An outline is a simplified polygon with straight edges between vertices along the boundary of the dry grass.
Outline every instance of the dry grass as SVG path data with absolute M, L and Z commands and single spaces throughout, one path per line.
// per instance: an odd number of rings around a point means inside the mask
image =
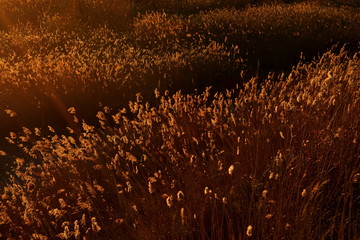
M 243 69 L 242 62 L 237 55 L 237 50 L 228 50 L 221 44 L 215 43 L 179 47 L 175 52 L 160 52 L 149 49 L 136 48 L 126 42 L 128 41 L 107 27 L 92 29 L 89 33 L 81 35 L 74 33 L 61 32 L 57 33 L 48 33 L 35 30 L 31 32 L 22 28 L 4 35 L 0 41 L 3 42 L 2 54 L 4 57 L 0 63 L 2 70 L 0 74 L 1 95 L 0 108 L 15 110 L 21 118 L 19 124 L 6 117 L 3 112 L 1 118 L 5 125 L 4 131 L 24 126 L 39 126 L 39 122 L 46 124 L 53 122 L 62 126 L 66 120 L 66 106 L 72 106 L 76 107 L 81 118 L 96 115 L 99 104 L 115 108 L 124 105 L 140 91 L 148 98 L 152 97 L 153 89 L 158 88 L 162 90 L 168 89 L 174 91 L 181 89 L 188 92 L 195 88 L 210 85 L 222 77 L 233 74 Z
M 358 12 L 346 9 L 307 4 L 250 7 L 244 10 L 224 9 L 205 11 L 191 15 L 180 15 L 157 12 L 148 12 L 133 18 L 129 15 L 126 21 L 103 19 L 98 19 L 98 15 L 87 9 L 84 14 L 91 15 L 94 19 L 75 17 L 70 21 L 64 21 L 59 2 L 54 1 L 51 10 L 44 12 L 46 17 L 32 22 L 30 17 L 26 17 L 17 24 L 8 26 L 0 35 L 0 94 L 0 108 L 15 110 L 21 122 L 14 122 L 1 111 L 0 118 L 4 126 L 0 131 L 4 134 L 10 131 L 18 131 L 24 126 L 45 128 L 49 123 L 58 127 L 66 127 L 69 117 L 65 110 L 70 106 L 76 107 L 80 119 L 85 118 L 93 122 L 99 105 L 106 105 L 115 109 L 125 105 L 140 91 L 149 101 L 154 102 L 152 89 L 169 90 L 173 93 L 180 89 L 185 93 L 192 92 L 196 87 L 202 91 L 206 86 L 214 86 L 217 90 L 232 87 L 245 80 L 243 73 L 253 76 L 271 71 L 287 71 L 298 62 L 301 52 L 310 59 L 319 52 L 323 52 L 334 44 L 352 43 L 351 46 L 357 46 L 360 39 L 360 17 Z M 24 11 L 14 15 L 21 17 L 27 7 L 34 7 L 43 2 L 36 0 L 32 5 L 24 1 L 19 9 L 7 2 L 3 6 L 8 6 L 13 11 Z M 106 1 L 95 10 L 109 12 L 106 16 L 111 16 L 110 6 Z M 47 19 L 58 18 L 58 22 Z
M 151 12 L 136 18 L 133 25 L 133 32 L 130 37 L 137 45 L 143 48 L 172 50 L 181 45 L 192 43 L 200 44 L 208 44 L 213 41 L 222 43 L 230 49 L 237 45 L 240 52 L 240 56 L 245 59 L 251 67 L 257 67 L 257 63 L 260 62 L 261 68 L 269 71 L 282 70 L 297 63 L 301 53 L 311 59 L 320 52 L 324 52 L 333 45 L 337 43 L 341 45 L 345 43 L 357 45 L 360 38 L 359 34 L 360 18 L 359 11 L 351 11 L 345 8 L 325 7 L 317 4 L 303 3 L 292 5 L 266 5 L 258 7 L 251 7 L 244 9 L 224 8 L 207 11 L 184 17 L 155 12 Z
M 62 239 L 197 239 L 305 239 L 310 236 L 314 239 L 355 239 L 359 237 L 360 201 L 358 194 L 360 169 L 359 148 L 359 119 L 355 117 L 360 115 L 359 88 L 360 64 L 359 55 L 348 55 L 345 51 L 337 54 L 328 52 L 318 61 L 311 64 L 300 65 L 288 76 L 279 77 L 275 83 L 270 75 L 269 80 L 260 86 L 254 78 L 242 87 L 223 94 L 211 95 L 208 90 L 198 95 L 184 95 L 179 92 L 172 96 L 156 94 L 159 106 L 152 108 L 138 94 L 138 100 L 130 103 L 128 108 L 114 114 L 106 107 L 96 115 L 102 128 L 97 129 L 83 122 L 73 124 L 73 128 L 67 136 L 54 133 L 46 137 L 37 129 L 32 130 L 26 129 L 20 134 L 11 133 L 8 139 L 22 149 L 25 157 L 16 159 L 17 165 L 2 192 L 0 207 L 2 211 L 0 228 L 2 236 L 18 239 L 22 238 L 45 239 L 56 236 Z M 77 110 L 70 108 L 69 112 L 75 117 Z
M 358 239 L 360 235 L 360 200 L 359 196 L 360 164 L 359 152 L 360 78 L 359 44 L 360 40 L 360 16 L 358 10 L 310 3 L 255 6 L 243 8 L 248 3 L 244 0 L 212 1 L 204 0 L 160 1 L 94 0 L 0 0 L 0 136 L 6 135 L 7 146 L 1 141 L 0 161 L 0 238 L 13 239 L 306 239 Z M 290 66 L 298 62 L 301 52 L 310 59 L 319 53 L 326 53 L 310 63 L 301 62 L 290 71 Z M 336 43 L 347 43 L 347 49 L 324 51 Z M 289 72 L 278 76 L 268 70 Z
M 64 0 L 60 1 L 56 0 L 0 0 L 0 28 L 7 28 L 15 24 L 28 22 L 45 27 L 52 27 L 53 29 L 70 30 L 84 22 L 91 25 L 108 24 L 116 24 L 117 28 L 122 28 L 130 17 L 134 14 L 133 5 L 129 0 L 103 0 L 100 2 L 96 0 Z

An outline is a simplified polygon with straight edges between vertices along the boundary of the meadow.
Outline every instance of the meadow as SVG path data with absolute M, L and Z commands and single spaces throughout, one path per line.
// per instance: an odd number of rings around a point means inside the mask
M 353 1 L 321 1 L 281 3 L 283 2 L 233 0 L 225 1 L 195 0 L 172 1 L 82 0 L 0 0 L 0 159 L 2 163 L 0 167 L 0 238 L 9 239 L 308 239 L 358 239 L 360 235 L 360 146 L 359 142 L 360 118 L 360 12 Z

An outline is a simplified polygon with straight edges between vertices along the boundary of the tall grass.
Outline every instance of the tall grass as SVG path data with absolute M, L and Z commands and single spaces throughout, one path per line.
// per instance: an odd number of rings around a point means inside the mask
M 359 69 L 360 15 L 356 9 L 311 3 L 263 5 L 259 1 L 231 0 L 222 1 L 192 0 L 171 1 L 113 0 L 0 0 L 0 137 L 0 159 L 0 238 L 15 239 L 285 239 L 358 239 L 360 222 L 359 183 L 360 179 L 359 138 Z M 346 48 L 325 51 L 335 44 L 341 46 L 346 43 Z M 323 56 L 305 64 L 304 58 L 311 59 L 318 54 Z
M 43 128 L 50 124 L 65 127 L 69 117 L 66 111 L 67 107 L 76 107 L 80 118 L 94 118 L 99 105 L 107 105 L 112 108 L 121 108 L 140 91 L 151 102 L 155 101 L 152 94 L 153 89 L 169 90 L 173 93 L 181 89 L 185 94 L 197 89 L 202 90 L 207 86 L 213 86 L 218 90 L 233 87 L 245 80 L 244 76 L 264 75 L 271 71 L 289 71 L 292 65 L 297 63 L 302 52 L 308 59 L 337 43 L 349 43 L 356 48 L 360 39 L 360 30 L 359 13 L 345 9 L 308 4 L 285 5 L 252 7 L 242 10 L 218 9 L 185 16 L 160 12 L 148 12 L 133 18 L 129 17 L 123 22 L 118 20 L 119 25 L 104 25 L 107 20 L 99 21 L 97 26 L 89 24 L 84 21 L 68 21 L 62 20 L 57 5 L 61 2 L 54 1 L 55 16 L 63 26 L 43 19 L 38 22 L 24 21 L 10 26 L 0 34 L 0 105 L 1 109 L 0 118 L 3 124 L 2 132 L 17 131 L 24 125 L 35 127 L 39 125 Z M 3 113 L 5 109 L 15 110 L 20 118 L 20 122 L 14 122 Z M 106 0 L 96 11 L 108 11 L 106 7 Z M 44 15 L 51 17 L 50 10 Z M 88 12 L 93 18 L 97 14 Z M 28 3 L 23 2 L 26 6 L 31 7 Z
M 14 238 L 50 239 L 56 237 L 63 239 L 191 239 L 355 239 L 359 238 L 360 200 L 358 196 L 360 167 L 359 150 L 359 118 L 359 90 L 360 62 L 359 55 L 342 51 L 338 54 L 329 51 L 317 61 L 309 64 L 300 64 L 287 76 L 269 76 L 269 80 L 260 85 L 255 77 L 242 87 L 227 92 L 213 95 L 207 90 L 200 94 L 184 95 L 179 92 L 174 95 L 155 93 L 158 103 L 156 107 L 152 107 L 139 95 L 126 109 L 113 113 L 107 106 L 96 114 L 101 128 L 95 128 L 83 122 L 75 122 L 67 135 L 58 134 L 51 128 L 52 134 L 44 134 L 42 129 L 23 129 L 23 133 L 11 133 L 7 140 L 18 146 L 25 156 L 16 159 L 16 165 L 3 189 L 0 202 L 1 214 L 0 231 L 3 236 Z M 70 107 L 71 116 L 76 117 L 76 109 Z
M 45 26 L 50 26 L 55 29 L 59 29 L 63 30 L 72 29 L 77 26 L 83 23 L 94 25 L 105 24 L 115 24 L 119 28 L 124 27 L 129 18 L 134 14 L 133 5 L 129 0 L 103 0 L 100 2 L 96 0 L 65 0 L 61 1 L 55 0 L 0 0 L 0 27 L 7 28 L 15 24 L 29 22 L 33 24 Z
M 176 15 L 170 15 L 163 13 L 150 13 L 135 19 L 133 26 L 133 41 L 143 47 L 150 48 L 160 48 L 168 50 L 174 48 L 184 42 L 196 42 L 200 44 L 206 44 L 212 41 L 223 43 L 230 48 L 238 45 L 242 57 L 250 62 L 250 66 L 256 66 L 259 60 L 262 68 L 267 70 L 284 69 L 297 63 L 301 54 L 311 58 L 319 52 L 324 52 L 333 45 L 337 43 L 342 44 L 347 43 L 358 44 L 360 19 L 359 12 L 353 12 L 346 9 L 331 7 L 326 7 L 316 4 L 306 3 L 293 5 L 266 5 L 258 7 L 250 7 L 244 10 L 226 8 L 206 11 L 186 17 L 180 17 Z
M 107 105 L 114 108 L 125 105 L 137 92 L 141 92 L 148 97 L 152 96 L 152 91 L 142 91 L 148 89 L 176 90 L 181 89 L 189 91 L 195 88 L 209 85 L 222 77 L 239 72 L 243 69 L 242 61 L 236 54 L 236 50 L 228 50 L 222 45 L 215 42 L 205 45 L 193 45 L 186 48 L 181 46 L 175 52 L 158 52 L 154 50 L 135 48 L 122 37 L 105 27 L 99 29 L 91 30 L 88 34 L 80 35 L 73 33 L 50 33 L 41 35 L 41 31 L 29 34 L 17 29 L 15 34 L 4 35 L 2 39 L 4 43 L 3 54 L 5 58 L 1 63 L 2 70 L 0 74 L 1 94 L 1 108 L 14 110 L 20 116 L 28 118 L 20 126 L 27 124 L 34 126 L 43 120 L 46 124 L 53 121 L 62 124 L 67 107 L 73 106 L 77 108 L 81 118 L 95 115 L 99 104 Z M 4 122 L 9 122 L 9 129 L 13 123 L 3 116 Z M 14 49 L 19 50 L 19 53 L 13 53 Z M 42 48 L 37 48 L 38 44 L 42 44 Z M 28 116 L 33 116 L 33 123 Z

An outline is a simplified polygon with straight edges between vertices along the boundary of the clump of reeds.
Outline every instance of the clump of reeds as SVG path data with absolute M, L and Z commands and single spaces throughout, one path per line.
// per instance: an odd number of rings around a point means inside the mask
M 17 146 L 23 156 L 16 159 L 14 168 L 2 189 L 0 203 L 0 233 L 7 238 L 62 239 L 161 239 L 242 239 L 249 237 L 256 239 L 302 239 L 306 238 L 355 239 L 359 236 L 358 228 L 360 216 L 357 192 L 360 172 L 359 145 L 359 120 L 355 116 L 360 114 L 359 90 L 360 62 L 359 55 L 342 51 L 338 54 L 329 51 L 317 61 L 310 64 L 300 64 L 287 76 L 272 76 L 260 85 L 255 77 L 238 88 L 222 93 L 211 94 L 209 89 L 200 94 L 186 95 L 179 92 L 174 95 L 155 93 L 158 103 L 153 107 L 138 94 L 136 101 L 130 102 L 128 108 L 115 112 L 106 106 L 97 113 L 100 128 L 94 127 L 76 118 L 76 108 L 67 109 L 75 121 L 67 134 L 61 135 L 49 126 L 50 134 L 45 134 L 45 129 L 23 129 L 23 133 L 10 133 L 7 140 Z

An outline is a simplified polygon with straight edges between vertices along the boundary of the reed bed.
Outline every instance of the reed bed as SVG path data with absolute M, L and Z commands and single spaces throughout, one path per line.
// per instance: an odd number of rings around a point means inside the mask
M 76 119 L 76 108 L 67 109 L 75 121 L 67 134 L 61 135 L 50 126 L 51 135 L 38 128 L 32 129 L 24 128 L 22 133 L 10 133 L 7 140 L 17 146 L 24 156 L 16 158 L 16 164 L 3 188 L 0 202 L 1 214 L 0 231 L 3 236 L 13 239 L 86 239 L 302 239 L 355 239 L 359 237 L 360 201 L 358 193 L 360 172 L 359 145 L 359 101 L 360 63 L 359 54 L 339 53 L 328 52 L 312 63 L 298 65 L 290 74 L 277 77 L 271 74 L 261 85 L 255 77 L 245 84 L 225 93 L 211 94 L 209 89 L 199 94 L 174 94 L 154 92 L 158 103 L 153 107 L 140 95 L 125 108 L 117 112 L 105 107 L 97 113 L 100 129 Z M 7 157 L 3 150 L 3 158 Z
M 360 202 L 359 193 L 360 169 L 359 146 L 360 86 L 360 14 L 357 8 L 319 3 L 315 1 L 304 3 L 262 5 L 273 1 L 221 0 L 162 0 L 154 1 L 132 0 L 0 0 L 0 239 L 15 239 L 287 239 L 360 239 Z
M 9 19 L 13 10 L 19 18 L 3 30 L 0 35 L 0 119 L 3 125 L 0 131 L 4 135 L 11 131 L 19 131 L 23 126 L 44 128 L 50 124 L 62 129 L 66 126 L 69 118 L 66 109 L 71 106 L 75 107 L 80 119 L 85 118 L 92 123 L 96 122 L 95 116 L 99 105 L 122 109 L 139 91 L 151 103 L 155 102 L 152 92 L 156 87 L 161 91 L 169 90 L 172 94 L 179 90 L 189 94 L 196 89 L 203 91 L 206 87 L 211 86 L 218 91 L 234 87 L 252 76 L 266 77 L 269 71 L 288 73 L 293 65 L 297 64 L 301 56 L 309 60 L 318 54 L 324 52 L 335 44 L 341 46 L 346 43 L 349 49 L 356 53 L 360 36 L 360 18 L 358 10 L 326 6 L 310 3 L 255 6 L 244 9 L 218 8 L 185 15 L 151 11 L 145 12 L 135 16 L 129 15 L 125 21 L 116 20 L 115 26 L 109 19 L 95 20 L 73 16 L 73 20 L 62 19 L 64 12 L 71 12 L 68 8 L 76 7 L 75 1 L 64 1 L 61 6 L 55 1 L 49 5 L 50 10 L 44 12 L 47 19 L 42 18 L 34 22 L 30 17 L 20 18 L 22 14 L 15 12 L 39 5 L 34 2 L 43 3 L 37 0 L 19 3 L 20 8 L 16 8 L 7 0 L 2 5 Z M 18 113 L 20 123 L 6 117 L 4 109 L 11 109 Z M 96 11 L 109 11 L 108 1 L 104 1 Z M 85 13 L 94 17 L 95 13 L 85 9 Z M 48 20 L 52 16 L 58 20 Z

